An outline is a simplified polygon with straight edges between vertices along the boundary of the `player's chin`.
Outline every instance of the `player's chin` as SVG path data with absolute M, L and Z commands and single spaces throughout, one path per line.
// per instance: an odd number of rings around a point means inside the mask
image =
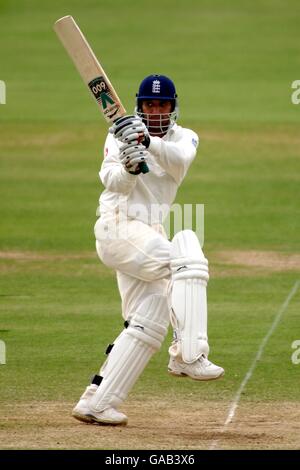
M 147 126 L 148 130 L 150 134 L 151 135 L 155 135 L 161 132 L 159 127 L 151 126 Z
M 167 126 L 152 126 L 154 127 L 149 126 L 148 129 L 150 135 L 152 136 L 156 136 L 160 137 L 164 136 L 167 132 L 168 128 L 168 124 Z
M 150 126 L 157 127 L 161 126 L 162 125 L 168 125 L 170 121 L 169 117 L 161 118 L 162 117 L 158 118 L 159 119 L 153 118 L 148 120 Z
M 148 130 L 151 135 L 157 135 L 161 133 L 166 133 L 168 128 L 169 128 L 169 121 L 162 122 L 160 121 L 152 121 L 154 122 L 150 122 L 147 126 Z

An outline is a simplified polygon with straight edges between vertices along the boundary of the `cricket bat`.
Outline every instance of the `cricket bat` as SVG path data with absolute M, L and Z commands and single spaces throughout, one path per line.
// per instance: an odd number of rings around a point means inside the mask
M 54 29 L 59 38 L 72 60 L 82 78 L 97 102 L 107 122 L 112 125 L 117 119 L 127 114 L 125 108 L 108 78 L 103 68 L 97 59 L 85 37 L 76 23 L 72 16 L 68 15 L 57 20 L 54 25 Z M 149 170 L 146 163 L 141 163 L 140 166 L 142 173 L 147 173 Z

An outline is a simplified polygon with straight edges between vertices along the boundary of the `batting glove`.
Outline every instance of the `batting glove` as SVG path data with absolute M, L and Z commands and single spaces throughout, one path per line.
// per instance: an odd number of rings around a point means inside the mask
M 131 143 L 123 145 L 120 149 L 120 160 L 124 167 L 126 171 L 132 174 L 136 175 L 141 173 L 141 164 L 146 163 L 147 157 L 147 153 L 144 146 L 141 144 L 136 145 Z
M 143 144 L 147 149 L 150 144 L 150 138 L 149 133 L 147 128 L 140 117 L 130 115 L 118 119 L 109 130 L 115 137 L 123 143 L 139 144 Z

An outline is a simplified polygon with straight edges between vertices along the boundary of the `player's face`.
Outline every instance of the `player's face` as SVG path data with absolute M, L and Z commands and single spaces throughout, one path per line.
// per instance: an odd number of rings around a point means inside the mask
M 165 133 L 160 131 L 161 128 L 167 128 L 169 124 L 170 120 L 170 114 L 172 110 L 172 104 L 170 101 L 166 100 L 152 99 L 154 100 L 146 100 L 142 102 L 142 112 L 147 115 L 147 126 L 149 130 L 150 134 L 161 136 Z

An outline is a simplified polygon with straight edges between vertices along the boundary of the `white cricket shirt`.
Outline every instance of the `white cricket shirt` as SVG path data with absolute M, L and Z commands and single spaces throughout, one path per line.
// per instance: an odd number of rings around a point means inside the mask
M 100 179 L 105 188 L 100 197 L 99 202 L 100 215 L 110 212 L 122 212 L 128 217 L 140 220 L 150 225 L 162 223 L 169 214 L 170 208 L 175 199 L 177 190 L 185 176 L 190 165 L 195 157 L 199 140 L 197 134 L 191 130 L 174 124 L 173 126 L 163 138 L 151 137 L 151 142 L 148 149 L 147 162 L 149 173 L 136 175 L 128 174 L 119 160 L 119 149 L 122 144 L 111 134 L 107 136 L 104 148 L 104 159 L 99 173 Z

